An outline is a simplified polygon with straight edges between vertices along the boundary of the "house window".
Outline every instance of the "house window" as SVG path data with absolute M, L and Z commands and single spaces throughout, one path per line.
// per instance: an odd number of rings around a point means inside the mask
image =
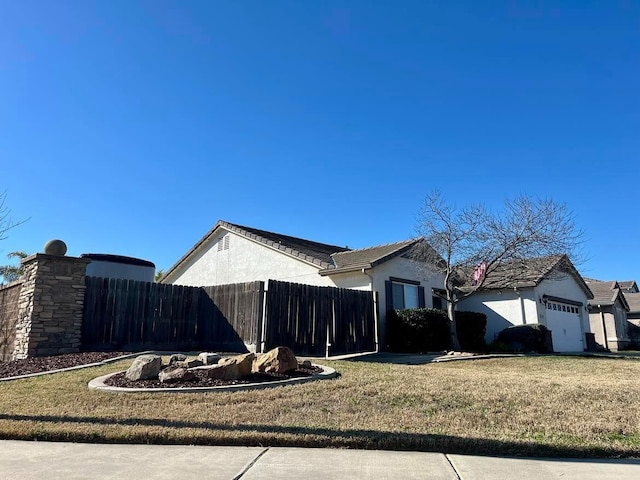
M 399 309 L 420 308 L 424 308 L 424 287 L 421 287 L 418 281 L 405 280 L 391 277 L 386 283 L 387 301 L 387 309 Z
M 432 306 L 434 309 L 443 310 L 442 298 L 438 296 L 433 296 L 432 299 Z
M 445 310 L 447 309 L 444 306 L 446 302 L 444 298 L 446 294 L 445 290 L 433 288 L 432 290 L 433 294 L 432 299 L 432 309 Z

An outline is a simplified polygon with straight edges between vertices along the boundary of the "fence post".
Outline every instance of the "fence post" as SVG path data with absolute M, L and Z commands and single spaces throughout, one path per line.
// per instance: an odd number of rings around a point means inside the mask
M 267 294 L 264 281 L 259 281 L 259 292 L 258 297 L 259 301 L 258 314 L 259 315 L 257 333 L 257 349 L 259 353 L 265 353 L 266 334 L 267 314 L 267 310 L 266 306 L 267 302 L 266 296 Z
M 19 299 L 19 306 L 13 357 L 17 359 L 33 356 L 58 354 L 76 352 L 80 351 L 85 287 L 85 273 L 88 259 L 45 254 L 36 254 L 23 259 L 24 279 Z
M 375 351 L 377 354 L 380 350 L 379 339 L 379 331 L 378 326 L 379 318 L 378 309 L 379 295 L 378 291 L 373 290 L 373 297 L 374 319 L 374 337 Z

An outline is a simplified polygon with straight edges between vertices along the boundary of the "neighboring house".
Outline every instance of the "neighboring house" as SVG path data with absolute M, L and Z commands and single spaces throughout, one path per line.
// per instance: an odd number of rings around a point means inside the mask
M 630 310 L 627 312 L 628 330 L 630 343 L 629 347 L 636 349 L 640 348 L 640 293 L 636 292 L 628 293 L 624 292 L 624 296 Z
M 593 295 L 589 288 L 566 255 L 556 255 L 503 264 L 489 273 L 482 288 L 458 303 L 457 310 L 462 310 L 481 312 L 487 314 L 487 329 L 485 338 L 488 343 L 494 341 L 500 331 L 512 325 L 531 324 L 543 324 L 552 332 L 554 351 L 559 352 L 584 351 L 587 346 L 585 334 L 590 332 L 590 328 L 587 304 Z
M 591 330 L 594 334 L 596 343 L 608 350 L 616 351 L 627 347 L 629 340 L 627 324 L 627 314 L 629 310 L 629 305 L 617 281 L 604 282 L 598 281 L 590 281 L 586 283 L 595 297 L 589 301 L 589 315 Z M 632 282 L 624 282 L 630 288 Z
M 625 295 L 629 293 L 639 293 L 640 291 L 637 284 L 634 280 L 629 280 L 631 281 L 619 281 L 617 282 L 619 286 L 619 287 Z
M 384 326 L 385 314 L 388 308 L 440 307 L 440 298 L 432 296 L 432 291 L 443 287 L 443 276 L 433 273 L 425 263 L 409 258 L 423 240 L 414 239 L 357 250 L 312 241 L 220 221 L 189 250 L 161 279 L 162 283 L 178 284 L 194 286 L 209 286 L 270 279 L 304 284 L 374 291 L 379 292 L 378 313 L 380 321 L 380 338 L 384 339 Z

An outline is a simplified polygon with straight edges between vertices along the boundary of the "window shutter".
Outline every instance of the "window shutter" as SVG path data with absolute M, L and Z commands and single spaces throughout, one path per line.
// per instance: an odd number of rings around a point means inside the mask
M 391 281 L 385 281 L 385 295 L 386 311 L 394 310 L 393 309 L 393 298 L 392 285 Z
M 418 307 L 421 308 L 425 308 L 426 304 L 425 303 L 425 288 L 422 286 L 418 286 Z

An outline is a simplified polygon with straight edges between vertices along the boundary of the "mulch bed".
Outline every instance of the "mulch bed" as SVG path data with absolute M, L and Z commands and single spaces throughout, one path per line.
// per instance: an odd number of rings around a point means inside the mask
M 128 388 L 169 388 L 192 387 L 209 387 L 270 382 L 314 375 L 323 372 L 321 368 L 313 366 L 309 368 L 300 368 L 287 374 L 254 373 L 239 380 L 229 381 L 208 378 L 205 370 L 194 370 L 195 378 L 187 382 L 171 383 L 162 383 L 158 380 L 147 380 L 131 381 L 126 378 L 124 372 L 116 374 L 105 382 L 107 385 Z M 90 364 L 129 354 L 130 352 L 81 352 L 44 357 L 33 357 L 25 359 L 0 362 L 0 378 L 7 378 Z
M 128 354 L 129 352 L 80 352 L 53 356 L 41 357 L 34 357 L 25 359 L 0 362 L 0 378 L 6 378 L 66 368 L 95 363 Z
M 164 388 L 209 387 L 237 385 L 255 383 L 260 383 L 278 381 L 294 378 L 305 377 L 320 373 L 322 369 L 316 366 L 309 368 L 300 368 L 286 374 L 254 373 L 241 379 L 229 381 L 208 378 L 206 370 L 194 370 L 195 378 L 189 381 L 183 381 L 175 383 L 162 383 L 158 380 L 142 380 L 132 381 L 127 379 L 124 372 L 119 373 L 107 379 L 105 384 L 110 386 L 128 388 Z

